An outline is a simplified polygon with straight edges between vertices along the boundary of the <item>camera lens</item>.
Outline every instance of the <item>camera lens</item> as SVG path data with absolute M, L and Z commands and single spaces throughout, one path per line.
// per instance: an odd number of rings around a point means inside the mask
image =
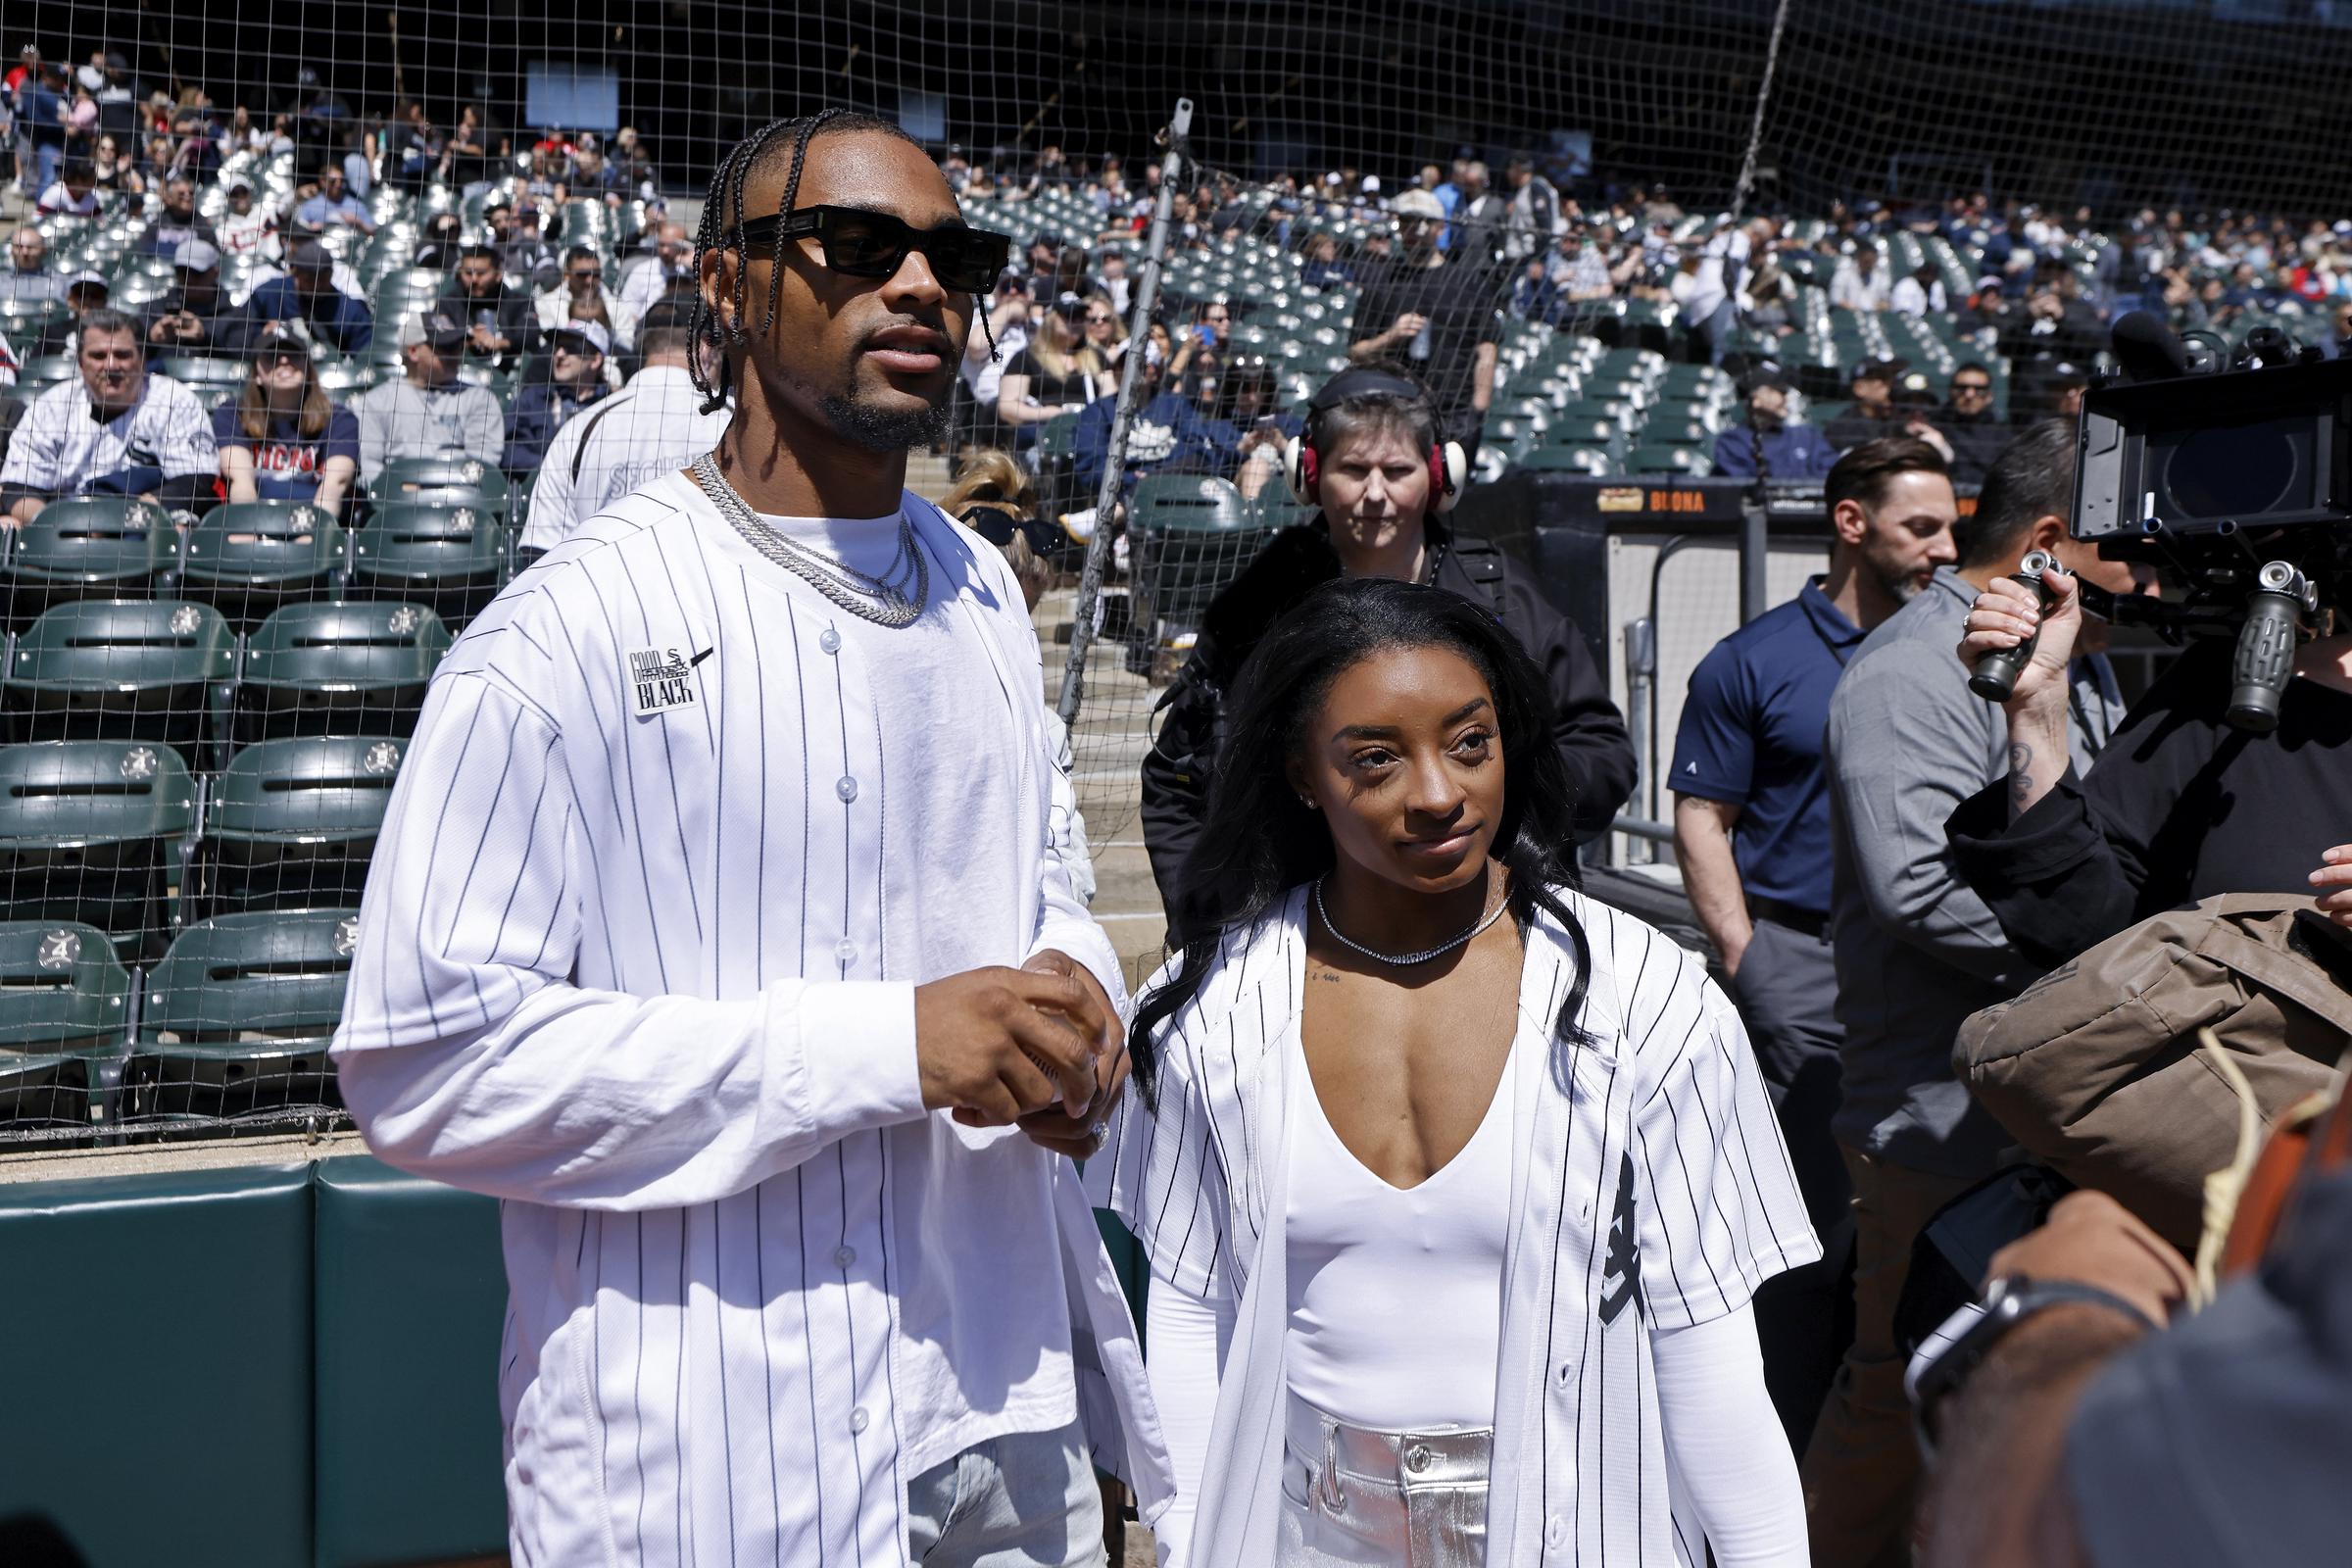
M 2254 516 L 2282 507 L 2306 505 L 2295 492 L 2307 469 L 2302 455 L 2304 427 L 2278 421 L 2265 421 L 2254 424 L 2202 429 L 2184 434 L 2172 449 L 2163 471 L 2170 502 L 2165 513 L 2180 519 Z

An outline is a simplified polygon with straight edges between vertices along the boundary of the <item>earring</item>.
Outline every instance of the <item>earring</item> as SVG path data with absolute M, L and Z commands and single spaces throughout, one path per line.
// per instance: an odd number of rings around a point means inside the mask
M 1298 797 L 1300 804 L 1306 810 L 1313 811 L 1317 809 L 1316 804 L 1313 799 L 1304 793 L 1300 793 Z

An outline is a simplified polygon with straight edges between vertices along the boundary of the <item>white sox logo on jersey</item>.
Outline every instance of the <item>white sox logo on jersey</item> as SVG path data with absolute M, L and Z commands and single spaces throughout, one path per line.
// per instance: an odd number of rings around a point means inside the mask
M 694 669 L 712 652 L 709 649 L 689 660 L 676 649 L 638 649 L 627 654 L 628 670 L 634 713 L 639 717 L 697 705 Z
M 1612 1324 L 1631 1303 L 1639 1314 L 1641 1299 L 1635 1213 L 1635 1170 L 1630 1152 L 1622 1156 L 1613 1214 L 1607 1244 L 1598 1315 L 1604 1325 Z

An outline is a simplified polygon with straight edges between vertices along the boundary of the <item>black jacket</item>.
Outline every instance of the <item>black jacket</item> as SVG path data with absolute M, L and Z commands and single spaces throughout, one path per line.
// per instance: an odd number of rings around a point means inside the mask
M 1205 612 L 1193 653 L 1159 703 L 1166 716 L 1142 765 L 1141 814 L 1146 845 L 1175 941 L 1180 872 L 1201 826 L 1227 690 L 1272 622 L 1313 588 L 1340 575 L 1340 563 L 1321 521 L 1282 529 Z M 1629 734 L 1580 633 L 1548 601 L 1527 571 L 1482 537 L 1450 534 L 1433 521 L 1428 536 L 1440 552 L 1434 582 L 1494 611 L 1544 672 L 1555 710 L 1555 738 L 1576 799 L 1575 825 L 1580 841 L 1600 835 L 1629 797 L 1637 774 Z
M 1946 835 L 1959 874 L 1979 893 L 2022 954 L 2041 964 L 2056 965 L 2155 913 L 2226 893 L 2304 893 L 2326 848 L 2345 840 L 2345 779 L 2352 776 L 2352 694 L 2307 678 L 2289 680 L 2276 732 L 2259 736 L 2230 726 L 2224 716 L 2232 680 L 2233 642 L 2220 638 L 2194 641 L 2125 717 L 2085 776 L 2067 769 L 2052 792 L 2011 822 L 2005 778 L 1961 803 L 1947 822 Z

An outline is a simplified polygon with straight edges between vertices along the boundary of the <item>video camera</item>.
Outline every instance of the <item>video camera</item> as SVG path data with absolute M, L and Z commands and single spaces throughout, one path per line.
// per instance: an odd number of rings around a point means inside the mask
M 2151 563 L 2181 591 L 2164 602 L 2082 587 L 2083 609 L 2112 622 L 2148 625 L 2176 646 L 2187 636 L 2235 636 L 2236 650 L 2228 721 L 2256 734 L 2275 729 L 2298 638 L 2352 602 L 2352 358 L 2325 361 L 2271 326 L 2253 330 L 2234 354 L 2208 333 L 2178 337 L 2151 316 L 2133 313 L 2117 321 L 2113 341 L 2127 380 L 2104 379 L 2083 395 L 2071 534 L 2108 559 Z

